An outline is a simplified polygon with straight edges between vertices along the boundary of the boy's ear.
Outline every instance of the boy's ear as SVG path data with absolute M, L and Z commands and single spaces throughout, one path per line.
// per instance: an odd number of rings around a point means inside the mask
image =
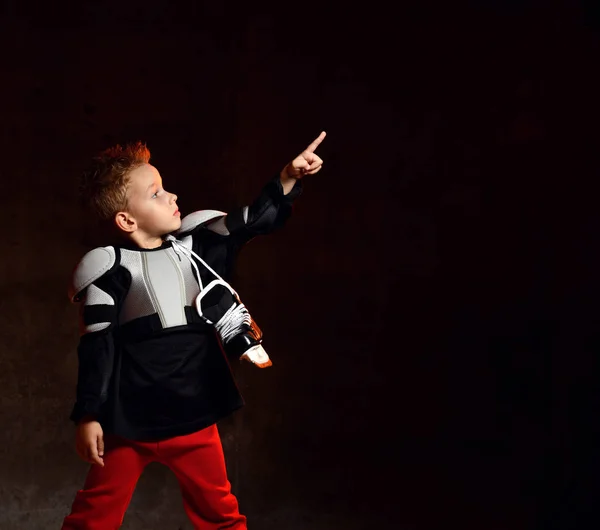
M 119 212 L 115 214 L 114 221 L 118 229 L 128 233 L 134 232 L 137 228 L 137 222 L 131 214 L 127 212 Z

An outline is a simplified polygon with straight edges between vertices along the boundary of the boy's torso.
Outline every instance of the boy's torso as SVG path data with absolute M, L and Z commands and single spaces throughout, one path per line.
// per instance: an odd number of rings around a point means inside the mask
M 190 259 L 176 250 L 168 242 L 158 249 L 116 248 L 117 262 L 112 276 L 121 293 L 115 332 L 115 362 L 105 421 L 110 430 L 127 437 L 155 439 L 185 434 L 214 423 L 242 405 L 243 401 L 233 379 L 229 365 L 221 349 L 213 327 L 205 323 L 194 308 L 194 301 L 201 290 Z M 227 275 L 227 249 L 222 239 L 207 233 L 194 243 L 190 234 L 179 241 L 191 250 L 192 245 L 202 259 L 220 275 Z M 216 277 L 196 260 L 202 283 L 206 284 Z

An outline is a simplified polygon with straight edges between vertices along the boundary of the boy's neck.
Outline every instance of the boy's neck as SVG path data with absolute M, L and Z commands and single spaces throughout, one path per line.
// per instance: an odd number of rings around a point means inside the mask
M 158 248 L 164 244 L 164 239 L 160 236 L 150 236 L 146 234 L 142 234 L 137 232 L 135 232 L 124 237 L 129 245 L 136 246 L 140 248 L 147 249 L 151 249 Z

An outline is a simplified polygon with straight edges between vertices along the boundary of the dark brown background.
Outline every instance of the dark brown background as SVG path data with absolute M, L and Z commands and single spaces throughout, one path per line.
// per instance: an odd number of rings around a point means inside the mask
M 68 421 L 76 377 L 77 312 L 65 295 L 70 270 L 86 249 L 76 197 L 76 177 L 92 154 L 115 142 L 145 139 L 168 187 L 179 195 L 182 212 L 248 203 L 262 185 L 323 129 L 329 134 L 318 152 L 326 162 L 321 173 L 308 179 L 294 216 L 282 232 L 252 242 L 240 256 L 235 286 L 261 326 L 275 367 L 261 372 L 246 364 L 233 367 L 248 406 L 220 425 L 232 483 L 252 529 L 438 530 L 452 525 L 480 530 L 593 528 L 598 481 L 597 322 L 598 309 L 597 184 L 599 11 L 591 1 L 401 2 L 394 11 L 380 3 L 203 3 L 191 2 L 3 3 L 0 27 L 1 211 L 4 226 L 0 307 L 0 528 L 25 530 L 58 528 L 87 469 L 74 453 L 72 427 Z M 175 479 L 164 467 L 150 466 L 142 477 L 125 520 L 126 529 L 188 529 Z

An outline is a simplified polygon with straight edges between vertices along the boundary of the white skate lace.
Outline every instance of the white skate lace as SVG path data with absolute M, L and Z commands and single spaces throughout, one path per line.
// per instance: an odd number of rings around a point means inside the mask
M 230 290 L 237 300 L 239 300 L 237 293 L 231 286 L 198 255 L 192 250 L 187 247 L 172 235 L 168 235 L 166 239 L 172 242 L 172 246 L 174 251 L 177 255 L 182 254 L 188 259 L 195 270 L 201 291 L 207 292 L 216 285 L 222 285 Z M 214 323 L 201 314 L 201 315 L 208 323 L 213 325 L 222 339 L 223 343 L 227 343 L 234 336 L 238 334 L 243 325 L 251 326 L 251 317 L 247 309 L 243 303 L 236 303 L 235 301 L 218 322 Z M 197 264 L 193 258 L 195 258 L 207 268 L 217 279 L 210 282 L 204 289 Z
M 249 327 L 251 326 L 251 318 L 247 308 L 241 303 L 239 304 L 234 304 L 215 325 L 215 327 L 225 343 L 238 333 L 241 328 L 245 325 Z

